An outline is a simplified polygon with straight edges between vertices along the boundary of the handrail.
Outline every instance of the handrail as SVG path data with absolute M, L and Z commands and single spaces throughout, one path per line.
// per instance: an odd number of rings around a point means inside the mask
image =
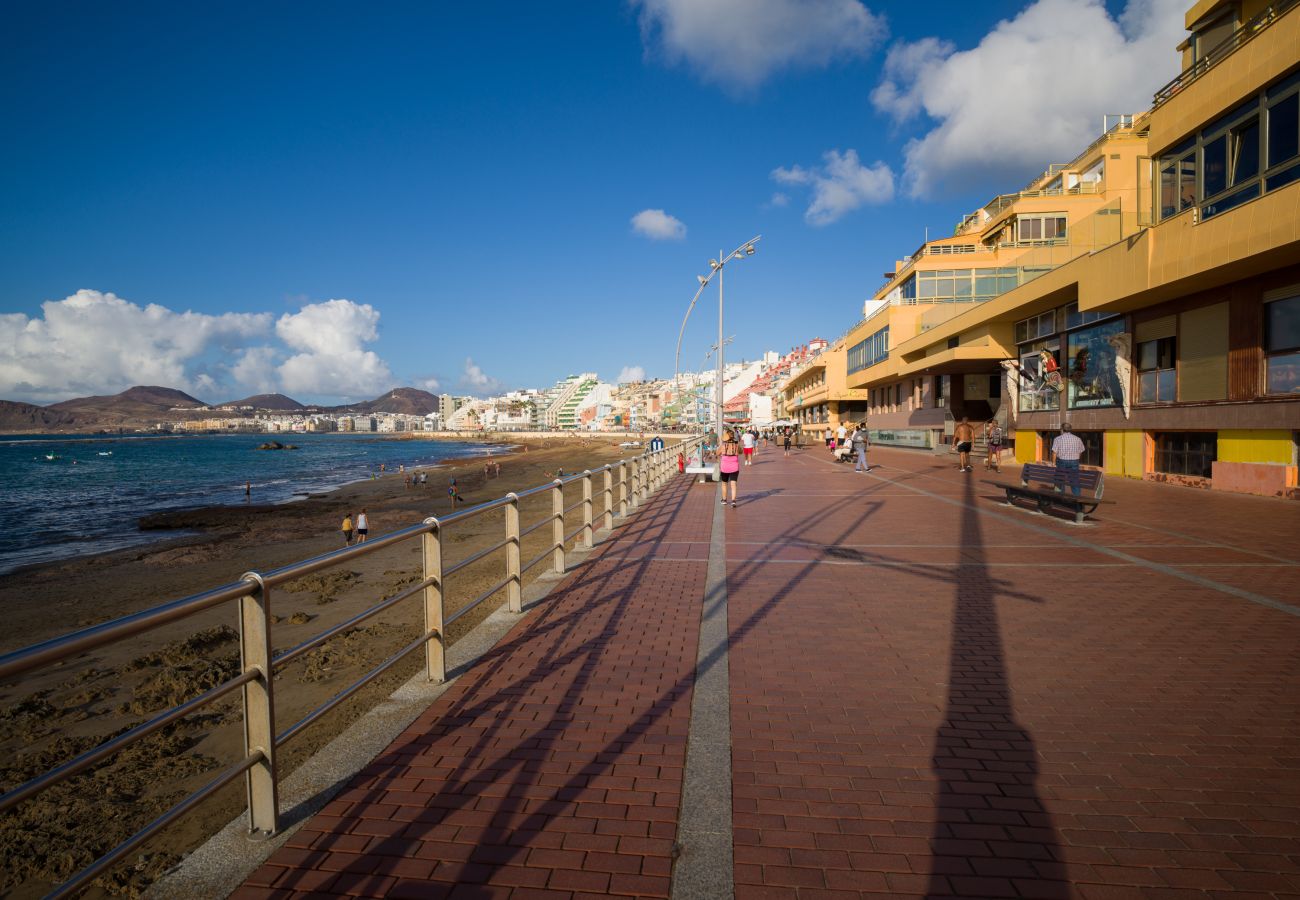
M 59 887 L 50 896 L 71 896 L 135 848 L 243 774 L 248 778 L 249 830 L 273 833 L 280 827 L 275 751 L 416 650 L 427 648 L 427 676 L 437 682 L 445 679 L 446 628 L 507 587 L 510 611 L 521 612 L 518 587 L 523 574 L 545 560 L 552 559 L 558 572 L 564 571 L 565 547 L 581 536 L 580 546 L 590 546 L 597 518 L 612 524 L 616 509 L 625 514 L 638 507 L 676 471 L 675 454 L 693 450 L 704 438 L 693 435 L 676 444 L 590 470 L 423 521 L 355 545 L 262 572 L 249 572 L 238 581 L 0 655 L 0 678 L 10 678 L 158 628 L 230 602 L 239 602 L 241 673 L 0 795 L 0 812 L 10 808 L 87 769 L 171 723 L 242 688 L 244 696 L 245 754 L 240 760 Z M 272 653 L 270 606 L 274 587 L 413 539 L 424 542 L 423 578 L 288 650 Z M 271 732 L 275 700 L 269 686 L 276 670 L 399 603 L 424 596 L 425 626 L 421 635 L 278 735 Z M 441 543 L 448 527 L 498 509 L 506 509 L 506 537 L 444 569 Z M 506 576 L 450 615 L 445 615 L 446 577 L 502 550 L 506 551 Z M 524 499 L 548 494 L 552 496 L 552 511 L 526 530 L 519 527 L 518 504 Z M 522 566 L 517 551 L 523 538 L 549 524 L 557 531 L 541 554 Z M 563 489 L 577 482 L 583 483 L 582 500 L 564 507 Z M 582 507 L 579 527 L 566 533 L 566 518 Z M 605 511 L 596 513 L 594 498 L 605 497 Z M 599 475 L 605 482 L 597 491 L 592 480 Z
M 1243 46 L 1284 14 L 1297 5 L 1300 0 L 1279 0 L 1271 4 L 1185 70 L 1157 91 L 1154 95 L 1151 110 L 1157 109 L 1183 89 L 1197 80 L 1211 68 Z

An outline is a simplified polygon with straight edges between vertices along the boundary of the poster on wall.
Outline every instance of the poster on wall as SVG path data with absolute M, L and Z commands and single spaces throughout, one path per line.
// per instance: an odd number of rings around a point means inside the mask
M 1069 406 L 1075 409 L 1119 406 L 1122 392 L 1116 372 L 1117 347 L 1109 339 L 1123 332 L 1124 324 L 1122 318 L 1071 333 L 1068 337 L 1068 368 L 1065 373 L 1069 394 Z

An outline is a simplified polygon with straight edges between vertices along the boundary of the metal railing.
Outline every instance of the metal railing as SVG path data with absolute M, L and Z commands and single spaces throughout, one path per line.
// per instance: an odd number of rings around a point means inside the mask
M 1270 5 L 1243 25 L 1221 43 L 1155 93 L 1151 109 L 1157 109 L 1216 65 L 1252 39 L 1300 2 L 1300 0 L 1281 0 Z
M 244 757 L 50 893 L 50 898 L 71 896 L 169 825 L 237 779 L 245 777 L 250 834 L 274 835 L 280 828 L 277 751 L 411 653 L 424 648 L 426 676 L 435 683 L 446 680 L 446 628 L 504 589 L 509 611 L 522 613 L 522 575 L 546 561 L 557 575 L 566 571 L 566 546 L 576 538 L 576 548 L 593 548 L 597 522 L 596 499 L 602 499 L 601 525 L 612 530 L 616 516 L 627 516 L 677 473 L 676 453 L 691 451 L 703 438 L 696 436 L 637 457 L 560 478 L 543 485 L 437 517 L 352 546 L 265 572 L 248 572 L 238 581 L 71 633 L 0 656 L 0 680 L 64 662 L 77 655 L 151 631 L 227 603 L 238 603 L 240 674 L 0 795 L 1 813 L 86 770 L 162 728 L 237 691 L 243 691 Z M 417 539 L 422 547 L 422 579 L 289 650 L 272 652 L 272 592 L 278 585 Z M 424 628 L 421 635 L 295 723 L 277 733 L 273 685 L 275 670 L 341 634 L 415 596 L 422 599 Z M 504 510 L 504 539 L 449 566 L 443 566 L 443 538 L 448 527 L 498 509 Z M 446 614 L 445 582 L 449 576 L 504 549 L 504 577 L 450 615 Z M 520 500 L 550 492 L 551 512 L 529 527 L 520 526 Z M 549 525 L 552 536 L 541 553 L 525 563 L 521 561 L 522 538 Z M 581 499 L 565 506 L 564 486 L 581 482 Z M 581 510 L 580 522 L 571 530 L 565 530 L 571 514 Z

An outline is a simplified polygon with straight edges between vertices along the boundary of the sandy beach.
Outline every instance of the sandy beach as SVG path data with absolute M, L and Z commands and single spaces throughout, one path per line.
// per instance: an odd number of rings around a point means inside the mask
M 485 476 L 483 459 L 457 460 L 428 470 L 428 485 L 408 485 L 398 472 L 293 503 L 209 508 L 157 514 L 145 526 L 189 529 L 197 534 L 113 553 L 45 565 L 0 577 L 0 601 L 7 613 L 0 653 L 236 580 L 246 571 L 274 568 L 344 546 L 339 526 L 345 514 L 367 509 L 373 537 L 450 511 L 447 483 L 451 476 L 470 505 L 544 483 L 561 468 L 570 474 L 637 454 L 616 446 L 625 436 L 531 440 L 492 457 L 502 465 L 499 477 Z M 235 606 L 231 604 L 0 686 L 0 779 L 7 790 L 169 707 L 226 680 L 238 671 Z M 0 816 L 0 894 L 21 898 L 38 896 L 121 841 L 241 756 L 242 722 L 238 700 L 227 700 L 162 730 L 112 760 Z M 287 585 L 272 596 L 275 649 L 291 648 L 420 578 L 418 542 L 409 542 Z M 283 730 L 418 635 L 419 603 L 413 598 L 276 671 L 277 729 Z M 96 883 L 88 896 L 134 894 L 243 808 L 242 783 L 190 815 Z M 364 711 L 417 671 L 423 657 L 416 654 L 285 748 L 280 758 L 281 778 Z M 447 566 L 503 538 L 503 513 L 499 510 L 448 529 L 443 549 Z M 503 560 L 498 552 L 448 578 L 447 609 L 451 613 L 503 577 Z M 452 643 L 503 602 L 500 593 L 448 629 Z M 549 511 L 550 499 L 541 495 L 520 504 L 525 528 Z M 524 561 L 541 551 L 548 528 L 524 538 Z M 579 483 L 566 489 L 566 506 L 582 496 Z M 545 567 L 524 576 L 527 583 Z

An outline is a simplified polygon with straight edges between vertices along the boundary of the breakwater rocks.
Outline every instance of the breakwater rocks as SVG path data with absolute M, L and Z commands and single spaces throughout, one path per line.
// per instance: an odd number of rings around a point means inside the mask
M 269 441 L 261 444 L 255 449 L 260 450 L 295 450 L 299 449 L 296 445 L 290 444 L 285 444 L 278 441 Z

